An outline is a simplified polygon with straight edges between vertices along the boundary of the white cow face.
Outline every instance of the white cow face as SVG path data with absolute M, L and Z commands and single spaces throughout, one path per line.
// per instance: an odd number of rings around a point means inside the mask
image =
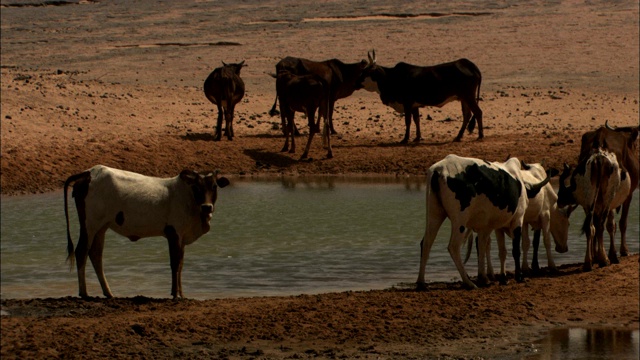
M 215 202 L 217 201 L 217 191 L 218 187 L 222 188 L 227 186 L 229 182 L 228 178 L 222 177 L 218 178 L 217 173 L 210 173 L 206 175 L 202 175 L 194 171 L 188 170 L 183 170 L 180 175 L 180 178 L 190 186 L 195 204 L 199 209 L 203 227 L 209 228 L 209 221 L 211 220 L 214 209 Z

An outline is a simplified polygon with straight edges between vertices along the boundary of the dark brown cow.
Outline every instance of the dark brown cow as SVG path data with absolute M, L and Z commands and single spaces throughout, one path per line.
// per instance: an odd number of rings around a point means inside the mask
M 478 124 L 478 139 L 483 138 L 482 112 L 478 105 L 481 80 L 481 74 L 477 66 L 467 59 L 460 59 L 452 62 L 431 66 L 422 67 L 401 62 L 392 68 L 383 67 L 376 64 L 375 52 L 368 55 L 369 62 L 360 83 L 366 90 L 379 93 L 383 103 L 404 115 L 406 128 L 404 137 L 400 143 L 408 143 L 412 116 L 416 127 L 416 142 L 421 140 L 419 113 L 419 108 L 426 106 L 434 106 L 441 107 L 452 101 L 458 100 L 462 103 L 463 122 L 462 126 L 454 141 L 460 141 L 466 128 L 471 132 L 474 128 L 476 120 Z
M 634 126 L 613 128 L 609 126 L 607 121 L 604 125 L 595 130 L 583 134 L 581 144 L 581 149 L 579 159 L 579 163 L 588 159 L 595 149 L 602 148 L 615 153 L 618 164 L 629 173 L 631 180 L 631 187 L 628 195 L 622 206 L 622 210 L 619 221 L 619 226 L 621 237 L 620 256 L 627 256 L 629 253 L 626 241 L 626 233 L 629 209 L 632 200 L 633 194 L 638 185 L 640 168 L 638 154 L 638 142 L 639 126 Z M 614 263 L 618 262 L 617 254 L 609 252 L 609 260 Z
M 302 58 L 290 57 L 285 57 L 276 64 L 276 72 L 287 70 L 296 75 L 314 74 L 322 78 L 329 85 L 330 95 L 328 119 L 330 127 L 331 133 L 335 134 L 333 123 L 333 113 L 335 102 L 340 99 L 345 98 L 353 94 L 353 92 L 362 88 L 358 81 L 362 74 L 362 72 L 367 65 L 366 60 L 356 63 L 344 63 L 337 59 L 331 59 L 323 61 L 314 61 Z M 278 113 L 275 110 L 278 99 L 276 95 L 276 99 L 270 113 L 272 117 Z
M 319 127 L 320 117 L 325 118 L 324 133 L 328 148 L 327 158 L 332 158 L 332 151 L 330 143 L 330 134 L 328 120 L 329 103 L 330 99 L 329 87 L 326 81 L 321 77 L 314 74 L 300 75 L 296 75 L 287 70 L 282 70 L 278 72 L 276 79 L 276 86 L 277 96 L 280 100 L 280 111 L 283 130 L 285 137 L 285 143 L 281 151 L 288 151 L 295 154 L 295 140 L 294 133 L 295 129 L 294 116 L 296 111 L 301 112 L 306 114 L 308 120 L 309 132 L 309 138 L 301 159 L 307 158 L 314 133 L 319 132 Z M 315 114 L 318 109 L 318 123 L 315 122 Z M 289 136 L 291 139 L 291 146 L 289 149 Z
M 217 106 L 218 114 L 216 131 L 214 135 L 214 140 L 220 140 L 222 133 L 222 121 L 224 115 L 225 121 L 225 132 L 228 139 L 231 141 L 234 135 L 233 128 L 233 119 L 235 106 L 243 98 L 245 91 L 245 86 L 243 81 L 240 77 L 240 73 L 241 69 L 244 65 L 244 61 L 236 64 L 225 64 L 223 61 L 223 67 L 216 68 L 207 78 L 204 83 L 204 92 L 208 100 Z

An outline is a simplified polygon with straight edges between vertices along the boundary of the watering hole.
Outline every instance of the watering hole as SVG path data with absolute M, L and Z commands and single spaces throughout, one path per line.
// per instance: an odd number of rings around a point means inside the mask
M 424 233 L 425 217 L 425 187 L 423 181 L 385 178 L 356 181 L 334 178 L 301 179 L 283 178 L 279 180 L 259 181 L 234 180 L 230 186 L 220 190 L 210 232 L 186 248 L 182 280 L 184 293 L 189 298 L 204 299 L 225 297 L 309 294 L 334 291 L 384 289 L 403 283 L 415 283 L 419 264 L 419 243 Z M 2 198 L 1 206 L 1 298 L 27 298 L 76 296 L 78 292 L 75 269 L 70 272 L 66 259 L 66 233 L 62 192 Z M 104 253 L 105 274 L 115 296 L 169 297 L 171 282 L 168 248 L 165 238 L 150 238 L 132 242 L 108 230 Z M 450 232 L 449 223 L 445 221 L 433 246 L 426 270 L 427 281 L 456 281 L 460 278 L 447 250 Z M 569 237 L 569 252 L 564 254 L 552 253 L 557 265 L 582 262 L 586 243 L 579 227 L 585 215 L 578 209 L 572 216 Z M 638 205 L 637 191 L 629 217 L 628 242 L 632 253 L 638 252 Z M 103 295 L 89 262 L 86 270 L 89 296 Z M 79 230 L 73 201 L 70 201 L 71 235 L 76 245 Z M 475 255 L 465 267 L 472 276 L 477 272 Z M 546 252 L 541 244 L 539 265 L 546 266 Z M 507 256 L 507 270 L 514 271 L 513 259 Z M 495 245 L 492 252 L 494 267 L 499 264 Z
M 527 357 L 528 360 L 562 359 L 567 360 L 589 359 L 608 360 L 638 359 L 640 355 L 640 331 L 636 329 L 600 328 L 558 328 L 550 331 L 545 337 L 534 344 L 540 349 L 537 354 Z

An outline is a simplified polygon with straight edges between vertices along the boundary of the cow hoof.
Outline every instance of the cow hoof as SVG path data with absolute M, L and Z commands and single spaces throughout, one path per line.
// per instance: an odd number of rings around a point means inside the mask
M 629 256 L 629 252 L 627 248 L 625 247 L 621 247 L 620 252 L 620 256 L 622 257 Z
M 422 141 L 423 139 L 420 137 L 418 137 L 413 140 L 414 143 L 418 143 Z
M 288 147 L 283 147 L 280 152 L 287 152 L 288 151 Z
M 427 289 L 426 283 L 422 282 L 417 282 L 416 285 L 416 291 L 426 291 Z
M 490 284 L 489 278 L 485 275 L 486 276 L 478 276 L 477 281 L 477 286 L 480 287 L 488 287 Z
M 328 154 L 327 155 L 327 159 L 332 159 L 333 157 L 334 156 L 330 153 Z
M 473 283 L 469 284 L 464 282 L 463 283 L 462 285 L 464 289 L 469 290 L 475 290 L 479 288 L 474 284 Z
M 398 143 L 402 144 L 407 144 L 408 142 L 408 138 L 405 138 Z
M 588 272 L 592 271 L 592 265 L 590 264 L 585 263 L 583 266 L 583 272 Z
M 614 253 L 610 253 L 609 255 L 609 259 L 611 264 L 619 264 L 620 262 L 617 256 L 618 255 Z
M 461 141 L 461 137 L 458 137 L 454 138 L 453 142 L 460 142 Z
M 507 279 L 506 274 L 501 274 L 500 277 L 500 282 L 499 280 L 500 285 L 503 285 L 504 286 L 508 284 L 508 280 Z

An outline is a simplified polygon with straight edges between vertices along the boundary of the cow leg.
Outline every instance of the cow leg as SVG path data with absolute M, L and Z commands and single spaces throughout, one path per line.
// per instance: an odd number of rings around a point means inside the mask
M 516 227 L 513 232 L 514 236 L 512 240 L 513 247 L 512 248 L 512 255 L 514 259 L 515 265 L 515 278 L 517 282 L 523 282 L 524 278 L 520 266 L 520 245 L 522 233 L 522 227 Z
M 330 134 L 335 135 L 337 134 L 337 132 L 334 128 L 333 120 L 333 116 L 335 104 L 335 101 L 331 100 L 329 102 L 329 109 L 328 120 L 330 128 Z
M 225 117 L 226 123 L 225 125 L 227 130 L 226 133 L 228 140 L 232 140 L 234 135 L 233 132 L 233 125 L 234 109 L 234 105 L 230 105 L 228 109 L 226 110 Z
M 94 237 L 93 241 L 89 250 L 89 256 L 99 281 L 105 297 L 109 298 L 113 298 L 113 295 L 111 291 L 105 276 L 103 266 L 103 253 L 105 236 L 106 230 L 109 228 L 106 226 L 97 232 Z
M 327 154 L 327 159 L 329 159 L 333 158 L 332 152 L 331 141 L 331 135 L 329 122 L 327 118 L 324 118 L 323 138 L 326 138 Z
M 79 240 L 75 250 L 75 254 L 79 289 L 79 296 L 82 298 L 88 298 L 88 295 L 86 285 L 85 271 L 89 245 L 88 240 L 89 236 L 88 235 L 86 226 L 81 223 Z
M 164 230 L 164 233 L 169 245 L 170 261 L 172 276 L 172 285 L 171 294 L 175 300 L 182 295 L 180 285 L 180 276 L 184 253 L 184 248 L 181 244 L 179 236 L 171 225 L 167 225 Z
M 307 113 L 309 128 L 309 132 L 308 141 L 305 147 L 305 149 L 301 157 L 301 160 L 307 158 L 312 140 L 315 133 L 315 109 L 311 111 L 308 111 Z
M 529 225 L 524 223 L 522 234 L 522 269 L 523 273 L 530 273 L 531 269 L 528 264 L 528 252 L 530 244 L 529 231 Z M 537 254 L 535 249 L 533 255 L 532 267 L 537 263 Z M 535 241 L 535 230 L 534 232 L 534 243 Z M 535 242 L 534 244 L 534 249 L 536 248 Z
M 476 100 L 472 98 L 472 102 L 469 105 L 472 111 L 477 122 L 478 128 L 478 139 L 482 139 L 484 137 L 483 130 L 483 113 L 479 106 L 478 105 Z
M 457 135 L 454 139 L 454 142 L 460 142 L 464 134 L 464 130 L 468 127 L 469 121 L 471 119 L 472 115 L 471 110 L 466 101 L 462 100 L 461 99 L 461 103 L 463 119 L 462 125 Z
M 405 105 L 405 135 L 401 142 L 399 143 L 404 144 L 408 143 L 408 140 L 410 135 L 410 131 L 411 119 L 412 113 L 409 111 L 407 111 L 407 107 Z
M 629 210 L 632 199 L 633 191 L 629 195 L 623 204 L 621 213 L 619 221 L 619 228 L 621 236 L 620 256 L 628 256 L 629 252 L 626 240 L 626 235 L 627 225 Z
M 505 240 L 505 236 L 504 232 L 500 230 L 496 230 L 495 232 L 498 245 L 499 252 L 500 270 L 499 280 L 501 285 L 507 285 L 506 270 L 506 259 L 507 253 Z
M 73 194 L 79 219 L 80 229 L 79 239 L 75 251 L 75 256 L 77 271 L 79 290 L 79 296 L 87 299 L 88 295 L 86 287 L 85 269 L 89 246 L 89 230 L 87 225 L 86 208 L 86 203 L 85 199 L 88 191 L 89 181 L 83 181 L 75 184 L 73 188 Z M 93 238 L 93 233 L 91 235 Z
M 417 281 L 417 286 L 418 290 L 426 289 L 425 278 L 425 268 L 429 257 L 430 251 L 439 229 L 446 217 L 446 215 L 440 206 L 438 200 L 432 196 L 427 199 L 427 219 L 425 233 L 420 244 L 421 251 L 419 275 Z
M 597 216 L 596 228 L 597 250 L 597 260 L 600 267 L 608 266 L 611 263 L 605 251 L 604 244 L 604 234 L 606 223 L 609 213 L 607 212 Z
M 592 245 L 595 232 L 594 225 L 593 227 L 592 221 L 593 215 L 589 213 L 586 216 L 584 226 L 583 224 L 583 229 L 585 233 L 587 242 L 586 246 L 585 257 L 583 267 L 583 271 L 587 272 L 592 270 L 592 254 L 593 250 Z
M 534 232 L 533 247 L 532 268 L 535 273 L 539 273 L 540 269 L 539 262 L 539 248 L 541 232 L 541 229 L 535 229 Z M 550 258 L 550 245 L 548 237 L 548 232 L 544 237 L 544 244 L 547 252 L 548 262 Z M 550 261 L 553 262 L 552 258 Z M 524 239 L 524 233 L 523 236 Z
M 478 234 L 478 267 L 477 286 L 482 287 L 486 286 L 490 284 L 490 282 L 487 276 L 486 271 L 487 264 L 485 264 L 487 257 L 488 249 L 490 246 L 490 233 L 482 232 Z
M 617 256 L 617 252 L 615 244 L 615 237 L 616 227 L 614 211 L 610 211 L 607 217 L 606 228 L 610 238 L 609 258 L 610 262 L 614 264 L 618 264 L 619 260 Z
M 214 134 L 214 141 L 218 141 L 221 139 L 222 133 L 222 124 L 224 112 L 222 106 L 219 104 L 217 104 L 218 114 L 216 125 L 216 130 Z
M 419 142 L 422 140 L 420 126 L 420 121 L 419 108 L 415 108 L 412 112 L 413 112 L 413 118 L 416 128 L 416 137 L 413 142 Z
M 285 109 L 284 109 L 281 104 L 280 112 L 281 118 L 281 123 L 283 134 L 285 138 L 285 142 L 281 150 L 281 152 L 285 152 L 289 150 L 289 137 L 291 130 L 290 128 L 291 126 L 287 119 L 288 116 Z
M 486 265 L 487 270 L 486 274 L 488 279 L 491 281 L 495 281 L 495 273 L 492 265 L 491 256 L 491 240 L 489 236 L 486 246 L 486 253 L 485 251 L 486 257 L 486 261 L 487 267 Z
M 465 238 L 464 236 L 465 232 L 465 227 L 458 224 L 454 225 L 452 222 L 452 229 L 449 243 L 448 250 L 466 288 L 471 289 L 476 289 L 477 287 L 470 279 L 464 268 L 460 253 L 461 246 L 464 244 Z M 486 250 L 486 244 L 483 242 L 481 234 L 477 234 L 480 238 L 478 247 L 479 249 L 478 261 L 484 265 L 484 261 L 483 257 Z M 486 270 L 482 269 L 483 273 Z M 457 230 L 461 228 L 461 231 Z

